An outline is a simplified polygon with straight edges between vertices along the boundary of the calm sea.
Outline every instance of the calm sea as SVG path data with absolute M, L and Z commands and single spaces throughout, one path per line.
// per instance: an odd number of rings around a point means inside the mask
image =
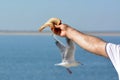
M 58 49 L 54 43 L 54 39 L 50 36 L 41 36 L 37 35 L 31 36 L 21 36 L 23 35 L 15 36 L 16 35 L 2 36 L 1 34 L 0 39 L 0 80 L 118 80 L 116 71 L 115 70 L 109 59 L 107 59 L 103 57 L 92 54 L 82 49 L 78 46 L 76 44 L 76 52 L 75 56 L 77 61 L 81 62 L 83 65 L 76 67 L 70 69 L 73 71 L 73 74 L 68 74 L 68 73 L 65 68 L 61 67 L 54 66 L 54 64 L 61 62 L 61 57 Z M 120 37 L 112 37 L 106 36 L 108 37 L 100 37 L 107 41 L 111 42 L 118 43 L 120 42 Z M 63 39 L 62 39 L 63 41 L 65 40 Z

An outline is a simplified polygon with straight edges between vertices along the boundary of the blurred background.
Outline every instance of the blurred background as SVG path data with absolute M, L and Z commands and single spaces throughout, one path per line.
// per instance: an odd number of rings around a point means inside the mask
M 82 31 L 120 31 L 120 0 L 70 0 L 72 1 L 64 0 L 0 0 L 0 30 L 7 30 L 26 31 L 37 31 L 39 27 L 40 26 L 44 23 L 50 18 L 53 17 L 57 17 L 61 19 L 62 19 L 63 23 L 66 23 L 72 26 L 73 27 L 78 29 Z
M 51 35 L 46 34 L 38 35 L 38 28 L 43 24 L 50 18 L 55 17 L 57 17 L 61 19 L 63 23 L 69 24 L 71 26 L 81 31 L 91 32 L 87 34 L 91 34 L 94 35 L 98 34 L 97 36 L 105 40 L 105 41 L 114 43 L 119 44 L 120 42 L 120 8 L 120 0 L 0 0 L 0 80 L 62 80 L 97 80 L 118 80 L 118 77 L 116 72 L 110 60 L 106 58 L 99 56 L 97 56 L 88 52 L 81 48 L 76 44 L 76 50 L 75 57 L 77 61 L 79 61 L 85 65 L 70 69 L 73 71 L 73 75 L 69 75 L 63 67 L 55 67 L 54 64 L 59 63 L 61 60 L 60 52 L 59 51 L 55 44 L 55 42 Z M 65 42 L 64 38 L 59 37 L 58 39 L 59 39 L 63 42 Z M 44 30 L 50 31 L 48 27 Z M 118 32 L 118 34 L 116 33 L 114 34 L 110 32 Z M 12 34 L 21 34 L 18 36 L 19 35 L 14 35 Z M 12 35 L 7 35 L 11 33 Z M 105 35 L 103 37 L 103 34 L 107 34 Z M 35 34 L 34 36 L 32 35 Z M 113 35 L 115 36 L 110 36 Z

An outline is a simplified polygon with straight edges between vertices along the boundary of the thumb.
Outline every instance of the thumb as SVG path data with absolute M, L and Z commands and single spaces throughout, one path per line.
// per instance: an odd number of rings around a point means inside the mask
M 55 28 L 60 28 L 60 25 L 55 25 Z

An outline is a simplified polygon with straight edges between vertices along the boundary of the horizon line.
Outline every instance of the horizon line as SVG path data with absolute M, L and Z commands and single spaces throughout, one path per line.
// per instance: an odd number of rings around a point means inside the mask
M 50 31 L 45 31 L 41 32 L 37 31 L 0 31 L 0 35 L 50 35 L 53 33 Z M 89 35 L 100 36 L 120 36 L 120 32 L 116 32 L 106 31 L 81 31 L 84 33 Z

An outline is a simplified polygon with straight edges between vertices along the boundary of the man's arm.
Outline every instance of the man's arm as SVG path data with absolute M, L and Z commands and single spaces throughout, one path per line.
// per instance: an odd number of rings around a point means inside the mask
M 67 37 L 72 40 L 76 43 L 82 48 L 86 50 L 95 54 L 100 55 L 105 57 L 109 57 L 108 56 L 105 49 L 106 43 L 106 42 L 101 39 L 94 36 L 88 35 L 81 32 L 65 24 L 61 24 L 61 25 L 56 26 L 57 29 L 53 31 L 54 33 L 60 36 Z M 57 31 L 58 31 L 60 33 L 57 33 Z M 61 30 L 59 31 L 57 30 Z
M 79 46 L 88 51 L 96 54 L 99 55 L 107 57 L 109 56 L 107 55 L 105 50 L 106 42 L 101 39 L 97 37 L 85 34 L 77 30 L 71 28 L 71 30 L 70 28 L 67 32 L 67 37 L 68 37 L 79 45 Z

